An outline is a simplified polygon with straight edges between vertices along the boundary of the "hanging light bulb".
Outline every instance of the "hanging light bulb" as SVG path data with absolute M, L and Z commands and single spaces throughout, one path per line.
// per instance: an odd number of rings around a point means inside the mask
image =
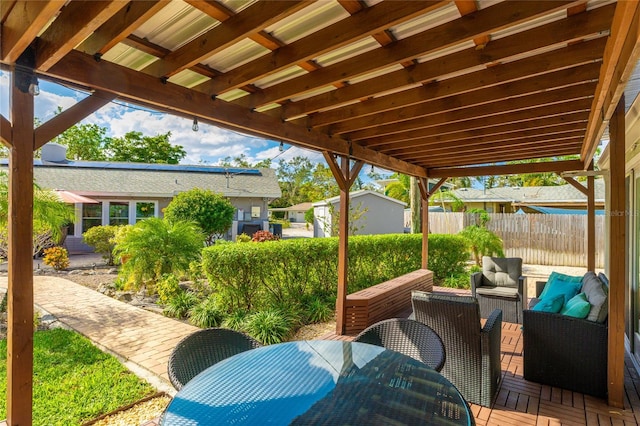
M 374 171 L 374 165 L 371 165 L 370 173 L 372 173 L 373 175 Z
M 33 96 L 38 96 L 40 93 L 39 83 L 37 77 L 34 75 L 32 78 L 31 82 L 28 89 L 29 93 Z
M 281 140 L 279 147 L 279 151 L 282 152 L 284 151 L 284 145 L 282 141 Z
M 195 132 L 197 132 L 199 129 L 198 121 L 197 118 L 194 117 L 192 126 L 192 130 Z

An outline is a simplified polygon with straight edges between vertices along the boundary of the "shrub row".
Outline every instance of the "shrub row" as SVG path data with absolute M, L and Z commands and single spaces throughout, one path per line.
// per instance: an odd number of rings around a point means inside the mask
M 311 300 L 318 299 L 333 303 L 336 293 L 337 280 L 338 238 L 317 238 L 265 242 L 258 244 L 224 244 L 208 247 L 203 250 L 202 266 L 212 288 L 219 296 L 230 312 L 264 310 L 277 306 L 293 306 Z M 390 235 L 356 236 L 349 238 L 348 279 L 349 283 L 348 294 L 420 268 L 422 236 L 418 234 L 392 234 Z M 433 235 L 429 236 L 429 267 L 434 273 L 434 279 L 438 282 L 453 274 L 462 272 L 469 255 L 464 239 L 454 235 Z

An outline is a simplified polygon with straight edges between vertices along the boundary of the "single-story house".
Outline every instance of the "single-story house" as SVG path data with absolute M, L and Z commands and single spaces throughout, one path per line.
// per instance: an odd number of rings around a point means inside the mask
M 270 208 L 269 211 L 270 213 L 277 212 L 284 212 L 284 220 L 289 220 L 290 222 L 303 223 L 305 222 L 305 213 L 314 206 L 309 202 L 304 202 L 287 207 L 283 208 Z
M 371 190 L 363 190 L 350 193 L 350 228 L 353 235 L 404 233 L 404 211 L 406 203 Z M 337 220 L 336 216 L 339 211 L 340 203 L 340 197 L 334 197 L 325 200 L 313 203 L 314 211 L 314 237 L 324 237 L 331 236 L 333 227 L 337 227 Z
M 459 199 L 464 203 L 466 210 L 477 208 L 482 209 L 490 213 L 515 213 L 520 209 L 526 213 L 539 213 L 566 212 L 566 210 L 586 211 L 587 205 L 587 197 L 581 192 L 569 184 L 557 186 L 503 187 L 483 189 L 471 188 L 461 188 L 450 191 L 453 196 Z M 596 179 L 594 187 L 596 209 L 604 209 L 604 179 Z M 453 200 L 449 198 L 445 198 L 437 203 L 444 206 L 445 210 L 450 211 Z
M 232 168 L 211 166 L 79 161 L 67 160 L 65 147 L 57 144 L 45 144 L 42 149 L 41 159 L 34 161 L 34 180 L 40 187 L 55 190 L 64 190 L 66 195 L 73 194 L 86 197 L 85 202 L 74 202 L 76 210 L 76 219 L 64 243 L 70 252 L 80 252 L 92 250 L 82 242 L 82 234 L 92 226 L 132 224 L 147 217 L 162 217 L 164 209 L 177 194 L 197 187 L 219 193 L 228 198 L 236 209 L 234 221 L 225 238 L 235 240 L 236 235 L 243 232 L 245 226 L 251 227 L 253 232 L 257 229 L 268 229 L 268 202 L 282 196 L 275 172 L 271 169 Z M 0 166 L 0 170 L 8 168 L 5 160 Z

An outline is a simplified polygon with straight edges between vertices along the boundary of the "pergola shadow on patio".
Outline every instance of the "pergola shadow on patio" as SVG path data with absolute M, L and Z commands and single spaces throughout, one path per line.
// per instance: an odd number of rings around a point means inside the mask
M 347 276 L 349 189 L 365 163 L 414 176 L 422 210 L 423 250 L 422 269 L 428 265 L 428 220 L 429 178 L 440 179 L 438 186 L 451 177 L 521 173 L 578 171 L 589 176 L 586 187 L 567 177 L 569 182 L 588 195 L 590 224 L 587 238 L 593 254 L 594 228 L 593 156 L 608 125 L 610 150 L 608 251 L 610 288 L 608 391 L 609 403 L 617 408 L 624 405 L 625 235 L 624 149 L 625 125 L 623 92 L 640 54 L 640 5 L 635 1 L 437 1 L 354 1 L 348 0 L 246 1 L 159 0 L 155 1 L 5 0 L 0 3 L 0 66 L 11 74 L 9 117 L 0 116 L 0 139 L 9 149 L 9 265 L 8 424 L 31 424 L 33 284 L 31 254 L 34 151 L 66 129 L 116 98 L 192 119 L 322 152 L 340 187 L 340 232 L 337 334 L 343 334 Z M 88 93 L 86 98 L 34 129 L 34 93 L 39 78 L 58 82 Z M 548 161 L 565 155 L 577 155 L 577 160 Z M 512 160 L 541 160 L 513 166 Z M 593 255 L 586 266 L 594 269 Z

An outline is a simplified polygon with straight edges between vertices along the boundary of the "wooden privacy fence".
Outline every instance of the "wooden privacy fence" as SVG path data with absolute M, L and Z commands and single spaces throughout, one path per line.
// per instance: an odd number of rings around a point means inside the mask
M 502 238 L 505 250 L 505 257 L 521 257 L 524 263 L 544 265 L 579 266 L 585 267 L 587 263 L 587 215 L 491 213 L 487 228 L 494 232 Z M 476 215 L 471 213 L 429 212 L 429 228 L 431 233 L 455 234 L 465 227 L 476 223 Z M 605 215 L 596 216 L 596 267 L 604 267 L 604 238 Z

